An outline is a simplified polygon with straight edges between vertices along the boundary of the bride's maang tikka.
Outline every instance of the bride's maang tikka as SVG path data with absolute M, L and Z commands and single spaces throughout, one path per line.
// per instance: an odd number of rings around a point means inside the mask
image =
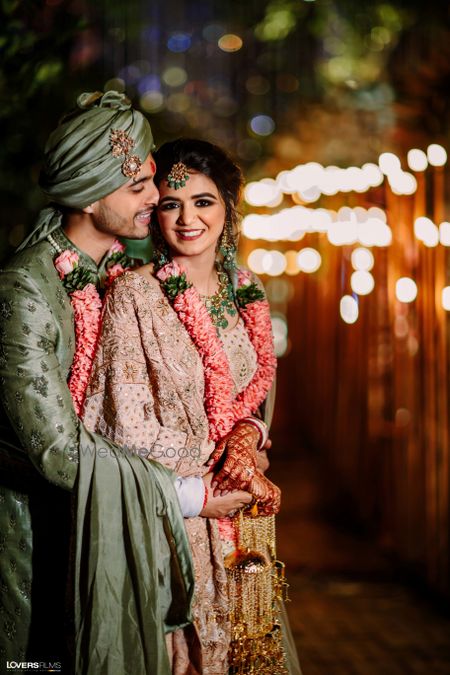
M 169 187 L 174 188 L 176 190 L 180 188 L 185 186 L 187 181 L 189 178 L 189 174 L 187 166 L 182 162 L 178 162 L 173 165 L 166 179 Z

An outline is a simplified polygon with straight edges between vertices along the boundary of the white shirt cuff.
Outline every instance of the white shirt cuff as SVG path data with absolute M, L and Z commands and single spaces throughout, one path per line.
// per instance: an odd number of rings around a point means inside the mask
M 194 517 L 198 516 L 203 507 L 203 504 L 205 492 L 205 486 L 202 478 L 198 476 L 185 477 L 185 478 L 178 476 L 175 481 L 174 485 L 176 490 L 180 506 L 182 513 L 185 518 Z

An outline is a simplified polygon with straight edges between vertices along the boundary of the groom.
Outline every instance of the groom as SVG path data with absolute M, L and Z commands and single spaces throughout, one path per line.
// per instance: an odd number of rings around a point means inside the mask
M 1 394 L 4 411 L 0 424 L 0 671 L 10 662 L 40 662 L 63 672 L 121 674 L 170 673 L 164 633 L 189 623 L 193 583 L 191 562 L 182 515 L 197 515 L 202 508 L 204 488 L 193 490 L 188 506 L 183 509 L 183 495 L 190 486 L 176 483 L 184 514 L 180 511 L 173 474 L 157 464 L 122 451 L 110 441 L 88 431 L 77 417 L 67 382 L 76 347 L 74 314 L 68 291 L 82 289 L 87 280 L 101 289 L 120 251 L 116 236 L 140 240 L 148 235 L 151 213 L 157 204 L 158 192 L 154 184 L 153 140 L 149 124 L 121 93 L 111 92 L 80 95 L 77 109 L 65 117 L 49 139 L 40 184 L 52 204 L 41 212 L 35 229 L 0 275 L 0 362 Z M 57 257 L 64 262 L 78 261 L 70 287 L 63 284 L 64 266 L 54 267 Z

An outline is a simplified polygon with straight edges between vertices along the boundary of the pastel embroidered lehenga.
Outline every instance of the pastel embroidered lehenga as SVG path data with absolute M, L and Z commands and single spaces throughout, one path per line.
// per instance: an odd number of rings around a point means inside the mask
M 214 443 L 208 439 L 208 421 L 204 405 L 204 371 L 201 358 L 191 339 L 155 278 L 130 271 L 116 281 L 106 300 L 101 338 L 93 366 L 84 409 L 84 421 L 87 427 L 123 446 L 156 460 L 183 476 L 204 475 L 209 469 L 206 464 L 214 448 Z M 228 671 L 228 653 L 231 633 L 228 612 L 227 578 L 224 563 L 224 553 L 217 520 L 198 517 L 184 519 L 191 546 L 195 572 L 195 592 L 193 610 L 195 631 L 179 630 L 171 638 L 173 674 L 227 675 Z M 252 378 L 257 364 L 255 351 L 240 317 L 235 327 L 220 336 L 228 359 L 236 393 L 244 389 Z

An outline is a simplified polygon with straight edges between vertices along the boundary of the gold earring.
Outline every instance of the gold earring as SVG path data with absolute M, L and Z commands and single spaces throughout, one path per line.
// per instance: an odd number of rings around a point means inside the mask
M 232 222 L 226 221 L 221 235 L 219 241 L 219 250 L 223 257 L 223 264 L 226 269 L 232 271 L 236 266 L 236 246 L 234 237 L 232 231 Z

